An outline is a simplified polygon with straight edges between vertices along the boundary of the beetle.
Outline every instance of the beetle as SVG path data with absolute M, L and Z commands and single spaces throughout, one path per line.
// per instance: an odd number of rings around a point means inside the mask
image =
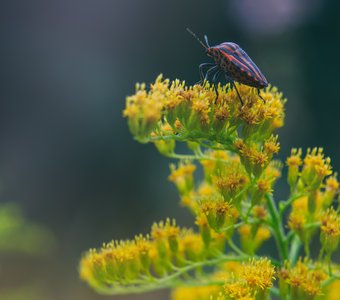
M 211 78 L 211 82 L 214 83 L 216 94 L 216 101 L 218 97 L 218 92 L 216 84 L 219 77 L 224 73 L 227 83 L 230 83 L 230 87 L 235 89 L 242 106 L 244 104 L 241 97 L 234 82 L 236 82 L 256 88 L 259 96 L 263 100 L 260 94 L 260 90 L 268 86 L 268 81 L 256 65 L 242 48 L 234 42 L 225 42 L 215 46 L 210 46 L 206 35 L 204 35 L 205 45 L 188 27 L 187 30 L 205 49 L 207 56 L 213 59 L 214 63 L 203 63 L 199 65 L 200 83 Z M 203 71 L 207 69 L 205 73 Z

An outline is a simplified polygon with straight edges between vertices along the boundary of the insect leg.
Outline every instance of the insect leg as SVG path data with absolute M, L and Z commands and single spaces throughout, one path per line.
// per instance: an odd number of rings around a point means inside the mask
M 233 88 L 235 88 L 236 92 L 238 96 L 242 106 L 243 106 L 243 102 L 241 97 L 236 86 L 234 82 L 231 83 Z
M 203 70 L 204 69 L 207 67 L 209 67 L 209 68 L 215 65 L 214 63 L 203 63 L 199 65 L 199 67 L 200 81 L 196 84 L 199 84 L 203 82 L 205 77 Z
M 218 70 L 219 70 L 219 66 L 215 65 L 209 69 L 208 70 L 205 75 L 204 82 L 204 86 L 205 84 L 205 83 L 209 78 L 212 74 Z
M 225 73 L 226 84 L 228 84 L 229 82 L 230 86 L 229 88 L 231 89 L 233 86 L 232 87 L 233 79 L 226 74 Z
M 265 101 L 265 100 L 260 94 L 260 89 L 257 89 L 258 96 L 263 100 L 264 103 Z
M 214 84 L 214 89 L 216 94 L 215 103 L 215 105 L 218 99 L 219 94 L 218 91 L 217 81 L 219 77 L 221 74 L 222 70 L 219 69 L 214 75 L 211 82 Z

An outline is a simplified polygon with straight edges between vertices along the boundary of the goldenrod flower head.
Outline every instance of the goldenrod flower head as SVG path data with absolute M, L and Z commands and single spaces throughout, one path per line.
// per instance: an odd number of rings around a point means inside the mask
M 243 267 L 241 271 L 228 282 L 224 285 L 224 293 L 227 297 L 227 299 L 263 299 L 257 297 L 258 294 L 265 295 L 267 294 L 270 287 L 272 287 L 272 283 L 275 273 L 274 267 L 272 266 L 270 261 L 266 258 L 262 258 L 258 260 L 254 259 L 249 260 L 249 262 L 242 265 Z
M 244 269 L 240 276 L 247 284 L 250 288 L 257 290 L 266 290 L 272 287 L 275 273 L 275 269 L 271 262 L 268 258 L 264 258 L 256 259 L 252 258 L 247 264 L 244 264 Z
M 206 285 L 208 286 L 183 287 L 179 287 L 173 290 L 172 289 L 171 298 L 173 300 L 208 300 L 212 298 L 210 297 L 217 297 L 221 289 L 221 287 L 217 285 Z
M 264 150 L 268 155 L 272 155 L 278 153 L 280 149 L 280 144 L 278 141 L 278 135 L 274 136 L 273 134 L 269 139 L 265 140 L 264 145 Z
M 282 100 L 282 94 L 277 93 L 277 89 L 270 87 L 264 90 L 262 96 L 265 100 L 265 101 L 251 97 L 251 89 L 243 85 L 240 85 L 240 93 L 246 94 L 244 98 L 245 102 L 240 111 L 239 117 L 248 124 L 253 125 L 258 124 L 262 122 L 271 120 L 272 121 L 278 118 L 283 118 L 284 114 L 283 107 L 285 100 Z
M 331 176 L 326 179 L 325 188 L 325 190 L 321 197 L 322 205 L 325 208 L 329 207 L 339 192 L 339 183 L 337 179 L 337 175 L 335 172 L 335 174 Z
M 175 141 L 173 140 L 155 140 L 154 143 L 158 151 L 162 154 L 166 156 L 167 156 L 173 153 L 175 148 Z
M 154 223 L 151 230 L 151 236 L 154 240 L 158 240 L 166 238 L 171 238 L 178 237 L 180 230 L 178 226 L 177 227 L 176 222 L 173 218 L 173 220 L 167 219 L 165 222 L 161 221 L 158 223 Z
M 246 173 L 244 169 L 240 163 L 236 162 L 226 164 L 223 168 L 219 168 L 219 172 L 212 176 L 212 180 L 215 185 L 226 201 L 227 200 L 234 200 L 234 198 L 242 189 L 246 187 L 249 181 L 248 175 Z
M 301 177 L 305 184 L 309 185 L 316 190 L 320 185 L 324 178 L 332 173 L 331 168 L 330 161 L 330 157 L 324 158 L 323 148 L 315 148 L 311 149 L 308 149 L 306 155 L 304 159 L 304 163 L 302 172 Z
M 177 168 L 174 164 L 170 165 L 171 173 L 169 176 L 169 180 L 173 182 L 176 186 L 178 190 L 181 195 L 185 195 L 192 191 L 193 187 L 193 174 L 196 170 L 196 166 L 190 162 L 188 161 L 186 162 L 180 162 Z
M 254 217 L 260 219 L 260 220 L 264 220 L 265 219 L 267 215 L 267 211 L 265 207 L 262 205 L 255 205 L 253 209 L 253 213 Z
M 259 178 L 261 174 L 266 168 L 270 162 L 272 155 L 268 153 L 259 147 L 257 143 L 245 143 L 239 139 L 235 141 L 235 146 L 238 150 L 243 164 L 248 173 L 248 174 L 252 174 Z
M 293 210 L 289 217 L 288 222 L 288 224 L 289 228 L 297 232 L 301 232 L 304 228 L 304 226 L 306 223 L 305 211 L 301 210 Z
M 254 243 L 257 244 L 261 244 L 266 240 L 267 240 L 271 237 L 271 233 L 269 229 L 267 227 L 261 226 L 257 231 L 255 237 Z
M 239 227 L 238 231 L 240 235 L 245 237 L 248 238 L 249 238 L 249 236 L 251 233 L 251 225 L 247 224 L 243 224 L 243 225 Z
M 270 162 L 268 166 L 264 171 L 262 175 L 265 178 L 272 179 L 273 183 L 274 182 L 279 178 L 280 178 L 283 165 L 281 161 L 277 160 L 274 160 Z
M 86 281 L 90 283 L 89 284 L 94 286 L 98 285 L 104 274 L 104 269 L 105 267 L 103 257 L 99 254 L 97 253 L 95 249 L 90 249 L 87 254 L 83 256 L 80 262 L 80 267 L 79 271 L 81 279 Z
M 126 103 L 126 107 L 123 113 L 124 116 L 128 118 L 128 124 L 131 131 L 139 140 L 144 141 L 151 133 L 156 127 L 162 116 L 162 111 L 163 107 L 161 99 L 159 97 L 163 96 L 159 93 L 155 94 L 151 92 L 146 92 L 145 88 L 145 84 L 136 84 L 136 94 L 131 96 L 127 97 Z M 160 82 L 161 78 L 157 78 L 158 82 Z
M 308 204 L 308 198 L 307 196 L 303 196 L 295 200 L 292 204 L 293 211 L 297 211 L 300 210 L 302 212 L 307 210 Z
M 326 191 L 330 191 L 337 192 L 339 189 L 339 183 L 337 179 L 337 174 L 334 174 L 334 175 L 327 178 L 326 183 Z
M 221 270 L 224 271 L 229 274 L 229 277 L 232 274 L 236 276 L 237 276 L 241 273 L 243 269 L 243 265 L 239 262 L 235 261 L 228 261 L 230 262 L 226 262 L 220 266 Z
M 254 88 L 239 84 L 239 92 L 245 103 L 241 107 L 236 92 L 227 85 L 217 87 L 219 96 L 217 100 L 214 86 L 208 82 L 204 85 L 185 86 L 185 81 L 164 79 L 161 74 L 147 91 L 145 84 L 137 84 L 135 94 L 127 98 L 126 107 L 123 115 L 128 118 L 129 127 L 136 139 L 145 142 L 152 140 L 151 132 L 157 130 L 166 120 L 174 130 L 189 136 L 193 136 L 197 139 L 214 137 L 219 134 L 223 135 L 234 130 L 235 126 L 243 127 L 243 133 L 246 138 L 256 136 L 268 136 L 277 128 L 283 126 L 285 100 L 276 88 L 269 86 L 262 90 L 261 94 L 265 101 L 259 98 Z
M 239 173 L 235 173 L 233 174 L 231 173 L 227 175 L 222 177 L 214 177 L 214 183 L 226 200 L 231 198 L 236 195 L 237 191 L 238 192 L 247 184 L 248 180 L 247 176 L 244 175 Z
M 193 232 L 192 230 L 187 230 L 182 232 L 180 237 L 179 238 L 179 253 L 181 253 L 189 260 L 196 261 L 202 258 L 202 254 L 204 249 L 204 244 L 201 235 Z
M 247 224 L 241 225 L 238 230 L 238 232 L 240 236 L 241 243 L 243 251 L 250 254 L 254 254 L 255 251 L 259 249 L 264 242 L 270 238 L 271 234 L 269 229 L 263 225 L 259 226 L 252 227 L 252 225 Z
M 302 165 L 302 161 L 301 157 L 302 153 L 302 149 L 300 147 L 299 149 L 293 148 L 291 151 L 291 156 L 287 158 L 286 163 L 288 167 L 300 167 L 298 166 Z
M 230 225 L 234 222 L 232 209 L 232 205 L 228 202 L 227 202 L 220 198 L 215 199 L 211 198 L 207 198 L 209 199 L 202 200 L 200 204 L 200 211 L 205 215 L 210 227 L 215 231 L 219 232 L 222 227 L 226 225 Z
M 272 193 L 274 184 L 281 174 L 281 163 L 280 163 L 276 161 L 272 161 L 264 170 L 261 175 L 257 180 L 256 182 L 256 186 L 253 187 L 252 204 L 255 205 L 259 204 L 263 200 L 265 195 L 267 194 L 271 194 Z
M 203 198 L 208 198 L 213 196 L 216 192 L 216 191 L 213 186 L 206 182 L 203 182 L 200 186 L 197 191 L 198 196 L 202 197 Z
M 252 289 L 245 282 L 237 281 L 236 282 L 232 282 L 226 283 L 224 287 L 224 291 L 225 295 L 231 299 L 239 300 L 242 299 L 246 299 L 255 300 L 255 297 L 252 296 Z
M 293 191 L 294 190 L 298 179 L 299 173 L 299 168 L 302 164 L 302 158 L 301 160 L 302 150 L 300 149 L 293 148 L 291 151 L 291 156 L 287 158 L 286 163 L 288 167 L 288 181 L 291 191 Z
M 181 202 L 180 202 L 183 206 L 187 207 L 192 211 L 194 212 L 196 209 L 197 205 L 195 197 L 195 193 L 192 191 L 187 194 L 181 196 Z
M 327 253 L 331 253 L 335 251 L 338 247 L 340 238 L 340 218 L 339 213 L 338 213 L 332 208 L 328 209 L 327 210 L 327 211 L 322 214 L 321 219 L 321 234 L 320 236 L 322 245 Z
M 259 191 L 263 194 L 267 193 L 271 193 L 272 191 L 272 182 L 270 180 L 266 179 L 262 178 L 264 179 L 259 179 L 257 182 L 257 187 Z
M 211 183 L 212 175 L 222 171 L 228 167 L 230 163 L 239 164 L 240 164 L 240 160 L 237 160 L 238 157 L 229 153 L 226 151 L 218 150 L 214 150 L 216 151 L 205 151 L 205 156 L 206 156 L 210 159 L 204 159 L 200 161 L 200 162 L 204 169 L 205 180 Z
M 312 296 L 320 295 L 322 292 L 321 288 L 321 284 L 327 277 L 324 271 L 321 270 L 314 267 L 308 266 L 312 263 L 306 259 L 303 260 L 299 259 L 295 266 L 291 268 L 288 263 L 280 273 L 280 280 L 282 280 L 292 287 L 294 289 L 300 291 L 302 296 L 307 297 L 307 295 Z
M 80 263 L 80 275 L 83 280 L 87 281 L 90 285 L 101 286 L 116 281 L 120 282 L 123 280 L 132 280 L 137 277 L 143 268 L 147 267 L 146 260 L 142 258 L 148 255 L 149 246 L 148 248 L 145 241 L 145 246 L 137 246 L 135 241 L 114 241 L 104 245 L 99 251 L 95 250 L 91 250 L 84 255 Z

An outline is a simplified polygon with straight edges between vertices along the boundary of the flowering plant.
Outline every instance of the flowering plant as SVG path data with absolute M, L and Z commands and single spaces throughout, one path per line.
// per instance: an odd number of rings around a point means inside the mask
M 131 240 L 109 242 L 100 249 L 93 249 L 84 254 L 80 263 L 80 277 L 99 293 L 112 295 L 150 291 L 162 288 L 172 288 L 171 298 L 175 300 L 208 299 L 225 300 L 229 299 L 262 300 L 277 296 L 281 299 L 339 299 L 331 293 L 339 287 L 340 269 L 330 258 L 338 248 L 340 236 L 340 222 L 338 196 L 339 184 L 328 159 L 321 148 L 308 149 L 303 155 L 302 149 L 293 149 L 286 161 L 290 194 L 287 200 L 277 202 L 273 198 L 274 185 L 281 175 L 283 164 L 272 157 L 281 149 L 275 131 L 284 125 L 284 106 L 286 101 L 276 87 L 269 86 L 261 92 L 262 100 L 253 88 L 243 85 L 237 85 L 244 104 L 240 104 L 237 93 L 226 85 L 217 87 L 218 94 L 208 81 L 202 85 L 186 86 L 184 82 L 177 80 L 171 82 L 160 75 L 147 91 L 145 84 L 137 84 L 135 94 L 127 98 L 124 114 L 134 139 L 142 143 L 153 143 L 162 155 L 180 161 L 170 165 L 169 180 L 174 183 L 179 192 L 181 204 L 189 209 L 195 218 L 196 229 L 180 228 L 174 220 L 169 219 L 154 224 L 149 234 L 137 236 Z M 272 258 L 264 248 L 258 255 L 259 248 L 269 239 L 273 239 L 277 248 L 278 256 Z M 189 151 L 185 153 L 178 153 L 175 146 L 179 143 L 185 143 Z M 194 175 L 198 166 L 203 169 L 204 178 L 198 181 Z M 316 255 L 310 251 L 311 243 L 315 244 L 318 239 L 320 247 Z

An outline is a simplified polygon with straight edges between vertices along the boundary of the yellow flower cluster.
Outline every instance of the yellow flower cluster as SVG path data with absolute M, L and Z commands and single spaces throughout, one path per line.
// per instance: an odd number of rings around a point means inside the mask
M 273 186 L 281 175 L 282 163 L 272 159 L 279 152 L 280 146 L 275 130 L 283 125 L 285 100 L 275 87 L 269 86 L 261 91 L 262 100 L 253 87 L 236 84 L 244 103 L 242 105 L 236 92 L 229 84 L 213 86 L 206 82 L 202 85 L 186 86 L 184 81 L 164 79 L 161 75 L 148 88 L 143 84 L 137 84 L 135 94 L 127 97 L 124 113 L 133 136 L 141 143 L 153 143 L 162 155 L 179 160 L 179 164 L 171 164 L 169 179 L 177 188 L 182 204 L 190 209 L 200 232 L 180 228 L 171 220 L 154 224 L 149 235 L 140 235 L 131 240 L 108 243 L 98 250 L 90 250 L 83 257 L 80 264 L 80 274 L 82 279 L 101 292 L 110 294 L 149 291 L 159 288 L 173 287 L 172 300 L 268 300 L 270 292 L 291 300 L 314 299 L 325 291 L 322 287 L 332 282 L 337 277 L 332 275 L 336 268 L 330 258 L 338 247 L 340 238 L 340 224 L 339 209 L 335 210 L 334 200 L 339 193 L 339 184 L 336 174 L 332 174 L 330 159 L 324 155 L 322 148 L 308 149 L 304 157 L 301 149 L 293 149 L 287 160 L 290 195 L 288 200 L 277 203 L 273 197 Z M 298 259 L 302 241 L 306 257 L 310 257 L 309 245 L 313 237 L 320 233 L 321 249 L 317 263 Z M 256 256 L 260 247 L 272 236 L 276 244 L 279 260 Z M 189 151 L 178 153 L 177 142 L 185 143 Z M 286 211 L 290 208 L 288 228 L 284 227 Z M 203 179 L 197 182 L 199 167 L 203 169 Z M 325 281 L 327 276 L 323 269 L 327 262 L 329 281 Z M 276 276 L 280 277 L 278 287 L 273 285 Z M 280 270 L 277 275 L 273 263 Z
M 337 249 L 339 244 L 340 236 L 340 215 L 332 208 L 330 208 L 321 215 L 321 236 L 320 234 L 321 243 L 326 253 L 329 255 Z
M 240 236 L 241 245 L 244 252 L 254 255 L 255 252 L 261 247 L 263 243 L 271 237 L 271 235 L 270 231 L 266 226 L 262 225 L 255 225 L 245 224 L 240 227 L 239 227 L 238 231 Z
M 136 139 L 142 142 L 162 140 L 166 142 L 156 144 L 162 153 L 170 153 L 174 146 L 173 142 L 169 143 L 167 137 L 177 136 L 176 140 L 195 140 L 200 142 L 204 139 L 223 144 L 235 140 L 238 136 L 237 128 L 241 130 L 241 137 L 246 140 L 260 141 L 269 136 L 276 129 L 283 126 L 285 100 L 275 87 L 268 87 L 261 92 L 263 100 L 258 97 L 255 89 L 244 85 L 239 85 L 238 88 L 245 105 L 241 106 L 235 90 L 230 89 L 230 85 L 218 86 L 218 96 L 217 101 L 214 87 L 207 82 L 203 85 L 186 86 L 184 81 L 164 79 L 160 74 L 147 92 L 145 84 L 137 84 L 135 94 L 127 97 L 125 109 L 123 113 L 128 120 L 129 128 Z M 267 143 L 266 148 L 270 152 L 276 153 L 278 149 L 277 145 L 273 146 Z M 165 150 L 168 145 L 169 151 Z
M 243 264 L 243 269 L 237 277 L 235 277 L 230 281 L 225 284 L 224 289 L 225 299 L 245 300 L 246 299 L 266 299 L 275 278 L 275 270 L 269 259 L 265 258 L 258 259 L 252 259 L 247 263 Z
M 279 284 L 282 295 L 286 296 L 290 295 L 291 299 L 301 300 L 308 299 L 314 299 L 317 295 L 321 295 L 322 291 L 321 284 L 327 277 L 326 273 L 320 268 L 313 266 L 310 261 L 300 259 L 293 268 L 287 262 L 285 267 L 280 270 L 279 274 L 279 278 L 280 282 Z
M 286 161 L 288 168 L 289 173 L 288 176 L 288 181 L 292 191 L 296 190 L 300 191 L 300 190 L 308 188 L 309 190 L 314 192 L 320 188 L 322 183 L 326 177 L 332 174 L 332 168 L 330 164 L 330 158 L 324 156 L 323 149 L 321 148 L 315 148 L 311 149 L 307 149 L 307 153 L 302 161 L 302 149 L 293 149 L 290 157 Z M 300 170 L 301 165 L 302 169 Z
M 221 287 L 218 285 L 208 285 L 206 286 L 187 287 L 187 286 L 177 288 L 172 291 L 171 298 L 173 300 L 210 300 L 212 296 L 213 297 L 217 297 L 221 290 Z
M 188 162 L 182 162 L 178 165 L 177 169 L 174 164 L 170 165 L 171 173 L 169 176 L 169 180 L 175 184 L 181 196 L 183 196 L 187 195 L 192 191 L 194 182 L 193 178 L 193 174 L 196 170 L 196 166 L 193 164 L 187 161 Z
M 206 248 L 200 235 L 190 230 L 179 228 L 174 221 L 168 219 L 164 222 L 155 223 L 152 227 L 150 236 L 136 236 L 134 240 L 120 241 L 114 241 L 104 245 L 100 250 L 92 249 L 85 254 L 80 263 L 80 274 L 81 278 L 95 288 L 99 289 L 103 289 L 108 286 L 130 285 L 138 283 L 143 277 L 147 276 L 160 277 L 175 272 L 177 267 L 182 267 L 194 262 L 198 262 L 207 257 L 212 257 L 216 251 L 222 251 L 223 244 L 220 243 L 219 237 L 212 236 L 209 248 Z
M 334 211 L 332 207 L 333 201 L 336 197 L 339 191 L 339 185 L 336 174 L 332 175 L 331 167 L 329 158 L 325 157 L 321 148 L 307 149 L 307 154 L 302 158 L 302 149 L 293 149 L 291 155 L 286 162 L 288 166 L 288 182 L 291 189 L 292 195 L 302 195 L 296 198 L 292 204 L 292 210 L 289 216 L 288 223 L 289 228 L 296 232 L 305 246 L 306 254 L 309 255 L 308 245 L 313 237 L 317 232 L 314 227 L 321 223 L 321 232 L 320 237 L 323 248 L 328 253 L 334 252 L 338 246 L 339 234 L 335 232 L 339 225 L 336 225 L 339 218 L 339 213 Z

